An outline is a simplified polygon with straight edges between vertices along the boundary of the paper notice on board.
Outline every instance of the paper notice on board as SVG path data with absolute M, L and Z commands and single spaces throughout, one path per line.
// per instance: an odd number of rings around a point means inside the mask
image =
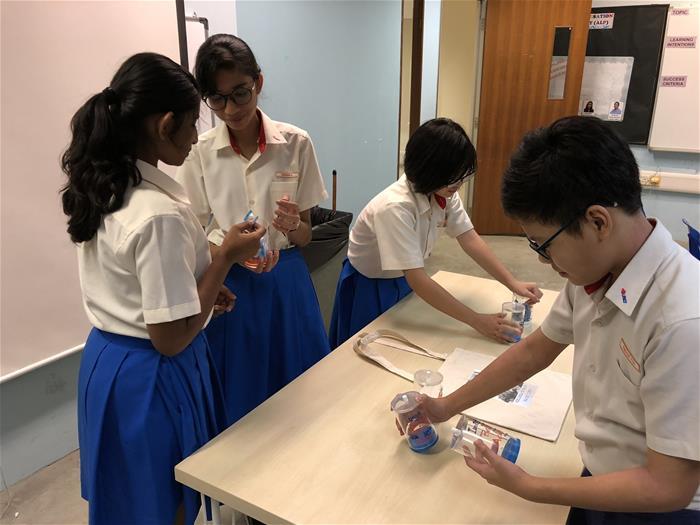
M 696 44 L 697 36 L 671 36 L 667 38 L 666 45 L 667 48 L 695 48 Z
M 624 120 L 624 114 L 631 76 L 634 64 L 634 57 L 593 57 L 589 56 L 585 58 L 579 109 L 579 115 L 588 116 L 595 116 L 603 120 L 620 121 Z
M 678 87 L 685 88 L 687 81 L 687 75 L 674 75 L 670 76 L 661 76 L 661 87 Z
M 613 26 L 615 13 L 591 13 L 589 23 L 589 30 L 604 29 L 613 29 Z

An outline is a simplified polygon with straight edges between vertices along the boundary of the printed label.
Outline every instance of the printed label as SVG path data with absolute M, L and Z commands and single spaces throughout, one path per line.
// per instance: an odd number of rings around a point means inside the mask
M 661 87 L 686 87 L 687 80 L 687 76 L 683 75 L 682 76 L 678 75 L 671 76 L 661 76 Z
M 673 8 L 670 13 L 674 16 L 685 15 L 689 15 L 690 13 L 690 9 L 688 8 Z
M 589 23 L 589 29 L 612 29 L 613 27 L 615 13 L 591 13 Z
M 537 390 L 537 385 L 525 383 L 521 383 L 503 392 L 496 397 L 506 403 L 524 407 L 530 406 Z M 480 372 L 480 370 L 473 371 L 468 380 L 469 382 L 476 377 Z
M 695 48 L 696 44 L 697 36 L 673 36 L 667 38 L 666 48 Z

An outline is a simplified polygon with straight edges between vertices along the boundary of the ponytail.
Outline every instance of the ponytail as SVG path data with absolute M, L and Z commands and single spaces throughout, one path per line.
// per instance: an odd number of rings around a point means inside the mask
M 61 160 L 61 166 L 68 179 L 61 191 L 63 211 L 69 217 L 67 230 L 73 242 L 77 243 L 92 240 L 100 226 L 104 215 L 117 211 L 123 206 L 124 196 L 130 184 L 136 187 L 142 180 L 137 166 L 135 153 L 137 142 L 142 135 L 143 119 L 150 115 L 172 111 L 177 116 L 176 123 L 181 122 L 185 112 L 197 112 L 201 101 L 194 78 L 169 58 L 153 53 L 140 53 L 129 58 L 118 70 L 110 85 L 100 93 L 92 96 L 75 114 L 71 122 L 72 140 Z
M 68 230 L 72 241 L 77 243 L 89 240 L 94 236 L 104 215 L 115 211 L 121 208 L 129 180 L 134 185 L 139 185 L 141 178 L 133 157 L 126 153 L 127 149 L 120 138 L 116 121 L 118 117 L 118 96 L 110 87 L 101 93 L 93 96 L 80 108 L 71 121 L 72 142 L 63 155 L 61 164 L 63 171 L 70 177 L 63 189 L 62 200 L 64 214 L 69 215 Z

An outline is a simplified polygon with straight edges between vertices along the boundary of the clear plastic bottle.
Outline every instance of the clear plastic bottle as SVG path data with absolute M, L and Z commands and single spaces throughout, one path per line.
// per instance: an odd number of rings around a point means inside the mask
M 513 437 L 477 419 L 462 415 L 456 427 L 452 429 L 451 449 L 465 456 L 470 457 L 475 456 L 475 442 L 480 439 L 487 447 L 512 463 L 516 462 L 521 446 L 521 439 Z
M 436 444 L 438 440 L 438 433 L 436 428 L 421 409 L 417 401 L 419 393 L 414 391 L 399 394 L 391 401 L 391 408 L 406 438 L 411 449 L 417 452 L 422 452 L 426 451 Z

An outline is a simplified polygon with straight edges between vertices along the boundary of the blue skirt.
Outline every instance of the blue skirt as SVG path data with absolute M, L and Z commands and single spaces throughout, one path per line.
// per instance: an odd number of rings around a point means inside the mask
M 271 272 L 257 274 L 239 265 L 234 265 L 226 278 L 225 285 L 237 296 L 234 310 L 213 319 L 205 330 L 223 387 L 229 425 L 235 422 L 286 385 L 329 353 L 328 341 L 318 301 L 306 263 L 297 248 L 281 250 L 279 262 Z
M 80 366 L 78 392 L 78 417 L 82 495 L 89 503 L 89 521 L 92 525 L 133 523 L 172 525 L 179 505 L 184 504 L 186 523 L 193 524 L 200 506 L 199 495 L 175 481 L 174 466 L 205 444 L 225 428 L 225 414 L 219 382 L 212 364 L 206 339 L 201 332 L 186 349 L 174 357 L 166 357 L 158 352 L 149 340 L 113 334 L 93 328 L 86 342 Z
M 369 278 L 364 276 L 352 266 L 348 259 L 345 259 L 338 281 L 330 328 L 330 346 L 333 350 L 397 303 L 412 291 L 405 277 L 386 279 Z

